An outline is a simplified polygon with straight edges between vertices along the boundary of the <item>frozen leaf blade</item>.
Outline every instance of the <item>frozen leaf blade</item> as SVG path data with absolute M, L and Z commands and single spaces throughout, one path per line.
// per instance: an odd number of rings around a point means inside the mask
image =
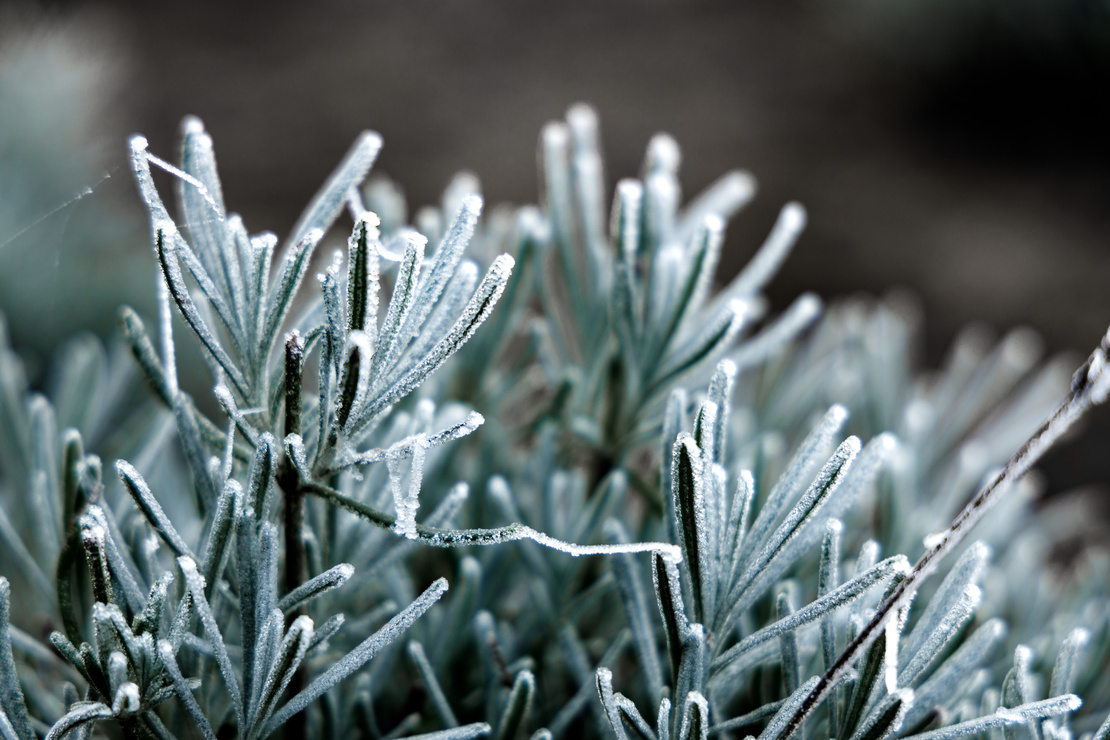
M 674 446 L 673 479 L 672 486 L 675 498 L 675 506 L 685 561 L 690 572 L 693 597 L 693 621 L 702 622 L 705 617 L 706 602 L 713 584 L 710 561 L 713 555 L 710 547 L 706 512 L 703 452 L 691 435 L 680 434 Z
M 31 740 L 38 736 L 32 728 L 12 651 L 10 617 L 11 595 L 10 585 L 7 579 L 0 577 L 0 707 L 14 730 L 22 740 Z
M 238 680 L 229 656 L 220 630 L 206 596 L 204 580 L 192 559 L 187 557 L 179 557 L 177 562 L 183 574 L 198 615 L 208 637 L 215 649 L 218 666 L 234 708 L 239 727 L 246 728 L 245 708 L 241 697 Z
M 383 143 L 380 135 L 372 131 L 364 131 L 356 140 L 343 160 L 325 182 L 301 216 L 291 233 L 288 244 L 293 248 L 315 229 L 325 233 L 342 211 L 347 201 L 349 191 L 361 184 L 374 163 Z
M 462 315 L 450 330 L 425 357 L 421 359 L 389 388 L 376 397 L 359 416 L 359 422 L 374 418 L 390 404 L 409 393 L 438 368 L 468 340 L 489 315 L 503 292 L 512 270 L 514 262 L 509 255 L 500 255 L 494 262 Z
M 308 269 L 311 258 L 315 248 L 323 237 L 323 231 L 317 229 L 309 231 L 295 243 L 283 258 L 281 271 L 276 281 L 267 292 L 266 299 L 267 307 L 260 334 L 260 342 L 257 348 L 258 357 L 266 361 L 275 343 L 282 325 L 290 310 L 298 289 Z
M 262 733 L 263 737 L 267 736 L 294 715 L 302 710 L 332 687 L 352 674 L 384 648 L 395 640 L 414 622 L 436 603 L 447 590 L 446 579 L 438 579 L 411 604 L 375 633 L 369 637 L 310 683 L 305 689 L 290 700 L 272 716 Z
M 346 583 L 354 573 L 354 566 L 345 563 L 333 567 L 305 582 L 281 598 L 277 607 L 285 613 L 300 608 L 305 604 Z

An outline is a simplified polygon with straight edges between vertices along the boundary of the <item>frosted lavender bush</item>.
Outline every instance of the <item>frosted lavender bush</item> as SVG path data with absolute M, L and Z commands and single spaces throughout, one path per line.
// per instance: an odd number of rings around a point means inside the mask
M 1089 556 L 1089 578 L 1063 578 L 1048 557 L 1068 521 L 1032 516 L 1024 472 L 1071 422 L 1110 391 L 1103 344 L 1069 384 L 1057 365 L 1039 368 L 1029 335 L 1012 335 L 994 352 L 964 340 L 943 372 L 924 380 L 906 359 L 911 323 L 894 302 L 834 306 L 824 318 L 819 299 L 807 294 L 770 321 L 763 290 L 805 226 L 805 209 L 790 203 L 746 270 L 718 291 L 713 283 L 726 223 L 754 194 L 750 176 L 731 172 L 684 207 L 680 201 L 678 144 L 662 134 L 651 141 L 640 180 L 621 180 L 608 207 L 594 112 L 578 105 L 542 133 L 543 205 L 483 214 L 478 178 L 460 174 L 439 204 L 413 214 L 391 180 L 367 178 L 382 141 L 369 131 L 359 138 L 284 240 L 250 231 L 224 204 L 211 140 L 198 119 L 185 119 L 180 164 L 154 156 L 141 136 L 130 141 L 131 166 L 150 219 L 160 310 L 153 318 L 122 308 L 119 348 L 81 338 L 62 352 L 48 396 L 33 392 L 5 339 L 0 357 L 0 685 L 0 735 L 6 738 L 116 737 L 551 737 L 828 739 L 1110 737 L 1106 557 Z M 212 400 L 197 404 L 179 383 L 176 353 L 182 321 L 211 369 Z M 176 184 L 176 215 L 154 184 L 159 170 Z M 139 377 L 149 390 L 142 403 L 127 395 Z

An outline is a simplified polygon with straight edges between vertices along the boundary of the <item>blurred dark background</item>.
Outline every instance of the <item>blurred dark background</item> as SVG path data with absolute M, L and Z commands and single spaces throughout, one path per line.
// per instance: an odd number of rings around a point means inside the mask
M 123 156 L 125 135 L 143 131 L 155 152 L 173 159 L 181 116 L 199 114 L 214 137 L 227 201 L 251 229 L 283 233 L 362 128 L 377 129 L 386 143 L 377 167 L 402 184 L 413 207 L 435 201 L 453 173 L 465 167 L 480 176 L 488 202 L 531 202 L 537 197 L 535 148 L 540 127 L 576 101 L 590 101 L 600 113 L 609 182 L 637 173 L 644 146 L 656 130 L 672 133 L 682 146 L 684 191 L 691 196 L 729 168 L 749 169 L 761 183 L 758 198 L 731 226 L 723 271 L 734 272 L 754 252 L 785 202 L 798 199 L 810 210 L 809 228 L 770 291 L 776 309 L 804 289 L 829 297 L 906 287 L 921 298 L 926 316 L 923 359 L 934 366 L 960 326 L 980 320 L 1000 330 L 1023 323 L 1040 332 L 1049 351 L 1088 352 L 1110 321 L 1110 207 L 1110 105 L 1110 4 L 1088 0 L 880 0 L 745 2 L 718 0 L 572 0 L 556 3 L 458 0 L 146 3 L 108 3 L 7 3 L 0 14 L 0 95 L 0 159 L 16 161 L 28 135 L 56 162 L 34 199 L 14 179 L 0 175 L 0 304 L 9 315 L 13 337 L 33 355 L 79 327 L 108 331 L 118 301 L 149 302 L 149 258 L 144 225 Z M 1102 414 L 1079 446 L 1065 447 L 1048 465 L 1053 488 L 1110 480 L 1110 416 Z M 57 295 L 98 281 L 115 292 L 75 313 Z M 94 193 L 35 223 L 86 185 Z M 55 107 L 32 115 L 26 108 L 42 98 Z M 108 251 L 89 256 L 90 233 Z

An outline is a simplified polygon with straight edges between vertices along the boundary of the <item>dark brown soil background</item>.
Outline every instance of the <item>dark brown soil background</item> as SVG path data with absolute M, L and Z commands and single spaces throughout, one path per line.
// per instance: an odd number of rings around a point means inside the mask
M 682 144 L 684 190 L 691 196 L 728 168 L 747 168 L 760 180 L 759 198 L 731 227 L 724 271 L 735 271 L 758 245 L 784 202 L 797 199 L 808 207 L 810 227 L 771 290 L 776 308 L 804 289 L 832 297 L 905 286 L 922 298 L 926 317 L 924 361 L 935 365 L 958 328 L 982 320 L 1000 330 L 1023 323 L 1043 334 L 1049 351 L 1088 352 L 1110 321 L 1110 207 L 1110 116 L 1102 106 L 1110 80 L 1107 16 L 1094 5 L 1071 1 L 1047 20 L 1035 10 L 1042 4 L 968 1 L 962 14 L 944 3 L 909 2 L 906 14 L 893 18 L 886 3 L 581 0 L 546 4 L 521 0 L 329 0 L 318 2 L 68 3 L 21 7 L 85 33 L 88 53 L 113 60 L 118 77 L 96 130 L 119 144 L 104 166 L 121 168 L 123 135 L 141 130 L 155 152 L 173 156 L 179 119 L 188 112 L 202 117 L 215 140 L 227 201 L 253 230 L 285 231 L 361 128 L 381 131 L 386 144 L 377 166 L 403 184 L 412 204 L 433 202 L 454 171 L 465 167 L 480 175 L 488 202 L 536 199 L 535 148 L 539 128 L 578 100 L 593 103 L 601 115 L 609 181 L 636 173 L 644 146 L 654 131 L 667 130 Z M 1048 467 L 1052 489 L 1110 480 L 1110 423 L 1103 413 L 1083 439 L 1056 454 Z M 34 343 L 35 331 L 12 323 L 15 339 Z M 110 186 L 126 191 L 130 181 L 123 166 Z

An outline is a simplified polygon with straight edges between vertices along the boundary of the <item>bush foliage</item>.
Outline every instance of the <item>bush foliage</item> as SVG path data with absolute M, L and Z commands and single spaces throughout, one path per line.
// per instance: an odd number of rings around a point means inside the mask
M 11 739 L 78 737 L 567 737 L 882 740 L 889 737 L 1057 740 L 1110 736 L 1110 618 L 1106 555 L 1091 550 L 1063 568 L 1052 556 L 1083 514 L 1069 509 L 1033 513 L 1034 483 L 1020 476 L 1061 431 L 1109 389 L 1102 346 L 1072 381 L 1058 362 L 1040 363 L 1036 337 L 1018 330 L 996 343 L 977 329 L 960 336 L 943 370 L 923 375 L 912 363 L 916 314 L 904 299 L 857 300 L 830 307 L 806 294 L 772 319 L 762 292 L 806 224 L 803 207 L 790 203 L 744 271 L 718 290 L 714 282 L 726 223 L 755 193 L 751 177 L 735 171 L 682 205 L 677 143 L 663 134 L 650 141 L 640 178 L 620 180 L 609 208 L 594 112 L 577 105 L 541 133 L 542 205 L 483 213 L 476 177 L 458 175 L 437 205 L 409 214 L 400 188 L 385 178 L 367 178 L 382 140 L 363 133 L 285 238 L 252 233 L 224 204 L 211 140 L 198 119 L 185 119 L 179 165 L 152 155 L 141 136 L 130 141 L 130 162 L 150 219 L 160 304 L 156 317 L 123 308 L 118 345 L 80 336 L 61 348 L 45 393 L 30 390 L 21 362 L 0 334 L 0 736 Z M 196 342 L 212 373 L 212 398 L 193 399 L 178 380 L 176 342 Z M 173 183 L 176 216 L 164 202 L 154 175 Z M 994 499 L 1001 501 L 966 542 L 962 537 Z

